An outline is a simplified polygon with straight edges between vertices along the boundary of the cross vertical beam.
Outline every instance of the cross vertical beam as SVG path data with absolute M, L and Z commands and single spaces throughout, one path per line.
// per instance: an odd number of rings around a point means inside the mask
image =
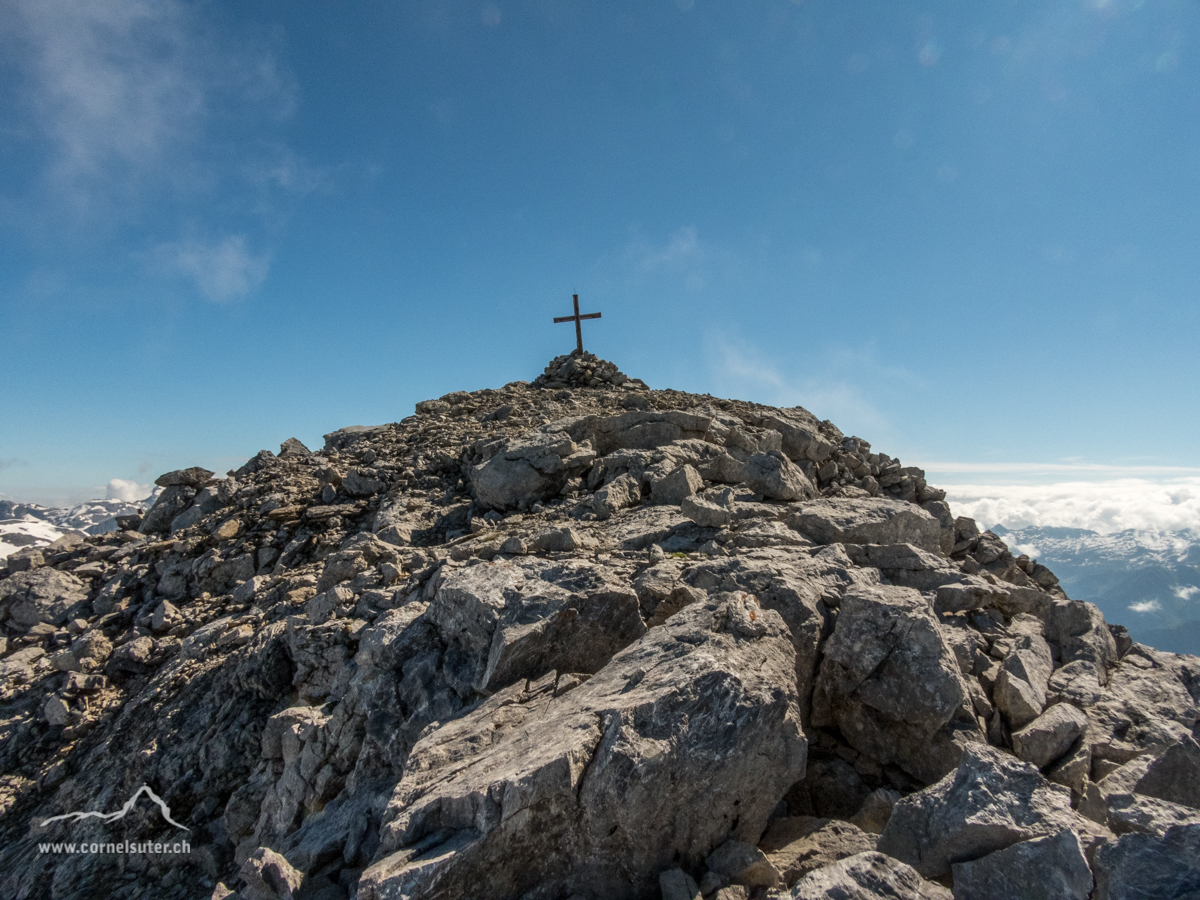
M 574 312 L 572 316 L 554 317 L 554 323 L 574 322 L 575 326 L 577 342 L 577 352 L 582 355 L 583 349 L 581 321 L 587 319 L 599 319 L 603 315 L 599 312 L 580 315 L 578 294 L 573 294 L 573 306 Z

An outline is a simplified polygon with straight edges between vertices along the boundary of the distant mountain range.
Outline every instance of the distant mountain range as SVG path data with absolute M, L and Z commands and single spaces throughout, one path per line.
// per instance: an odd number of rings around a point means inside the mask
M 69 531 L 80 531 L 91 534 L 102 534 L 117 528 L 113 517 L 148 509 L 161 489 L 157 488 L 149 497 L 133 503 L 116 500 L 93 500 L 68 508 L 52 508 L 0 499 L 0 559 L 6 558 L 9 554 L 22 547 L 48 544 Z
M 1069 597 L 1096 603 L 1109 623 L 1124 625 L 1135 640 L 1165 651 L 1200 655 L 1200 534 L 1193 532 L 1171 532 L 1132 530 L 1103 534 L 1084 529 L 1056 527 L 1032 527 L 1010 530 L 998 525 L 991 530 L 1002 537 L 1014 553 L 1024 553 L 1048 566 L 1059 578 Z

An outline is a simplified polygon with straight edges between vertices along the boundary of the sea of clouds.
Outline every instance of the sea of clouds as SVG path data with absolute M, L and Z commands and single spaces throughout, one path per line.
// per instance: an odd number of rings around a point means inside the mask
M 956 515 L 973 517 L 983 528 L 999 525 L 1012 529 L 1034 526 L 1073 527 L 1108 533 L 1130 529 L 1165 531 L 1189 531 L 1200 535 L 1200 475 L 1172 478 L 1114 478 L 1102 480 L 1028 484 L 949 484 L 933 479 L 934 483 L 947 490 L 947 499 Z

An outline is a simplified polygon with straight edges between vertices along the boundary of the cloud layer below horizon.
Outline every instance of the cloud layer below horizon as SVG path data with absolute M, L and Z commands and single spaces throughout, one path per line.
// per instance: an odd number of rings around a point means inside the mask
M 1106 533 L 1131 529 L 1200 532 L 1200 475 L 1159 479 L 1129 477 L 1097 481 L 1068 481 L 1046 484 L 937 484 L 948 491 L 947 499 L 956 515 L 973 517 L 983 528 L 999 525 L 1012 529 L 1033 526 L 1075 527 Z

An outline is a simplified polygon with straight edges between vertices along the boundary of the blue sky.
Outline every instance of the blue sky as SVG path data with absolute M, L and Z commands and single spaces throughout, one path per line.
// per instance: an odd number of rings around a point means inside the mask
M 1183 1 L 953 2 L 431 0 L 390 3 L 11 0 L 0 8 L 0 494 L 53 504 L 103 495 L 112 478 L 144 485 L 167 469 L 200 463 L 221 472 L 294 434 L 312 446 L 334 428 L 402 419 L 419 399 L 535 377 L 549 358 L 572 347 L 571 328 L 549 321 L 569 311 L 572 292 L 604 319 L 584 326 L 587 347 L 653 385 L 806 407 L 945 482 L 998 485 L 1132 478 L 1179 485 L 1199 509 L 1200 270 L 1200 7 Z

